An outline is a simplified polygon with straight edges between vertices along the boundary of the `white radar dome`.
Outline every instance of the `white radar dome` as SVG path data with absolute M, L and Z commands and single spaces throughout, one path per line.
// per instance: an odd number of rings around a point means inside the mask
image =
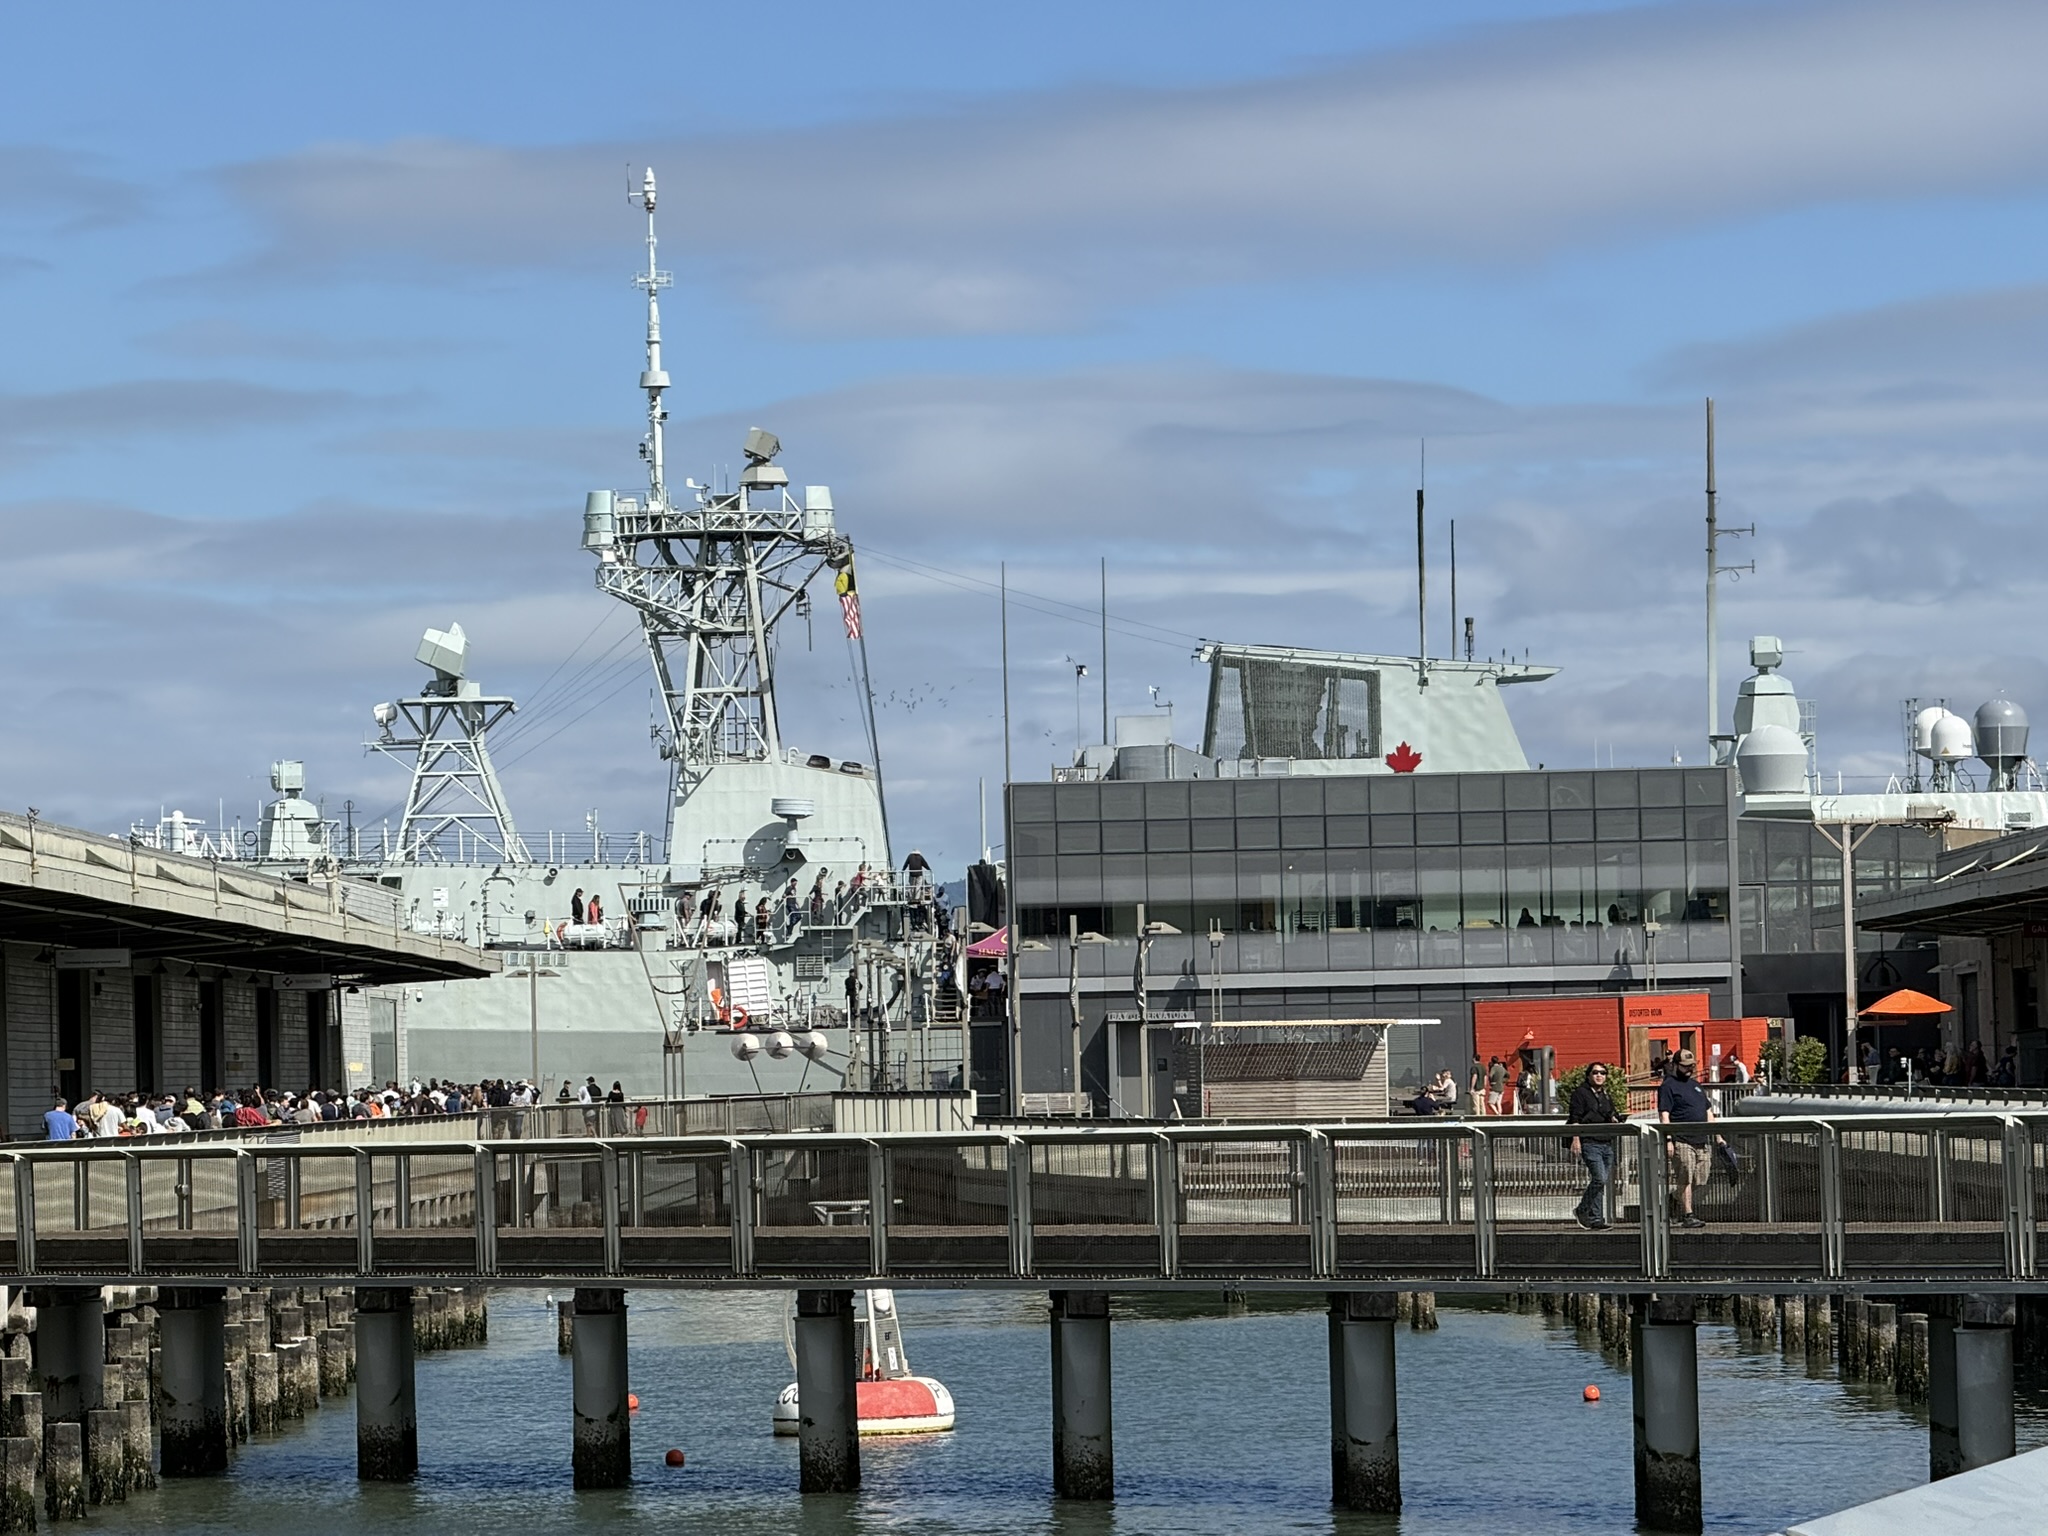
M 1736 756 L 1741 785 L 1745 794 L 1799 794 L 1806 789 L 1807 748 L 1799 735 L 1786 727 L 1766 724 L 1758 727 L 1744 736 L 1738 746 Z
M 1934 722 L 1930 733 L 1931 749 L 1930 756 L 1937 762 L 1961 762 L 1975 756 L 1974 734 L 1969 723 L 1951 712 L 1944 710 L 1941 718 Z

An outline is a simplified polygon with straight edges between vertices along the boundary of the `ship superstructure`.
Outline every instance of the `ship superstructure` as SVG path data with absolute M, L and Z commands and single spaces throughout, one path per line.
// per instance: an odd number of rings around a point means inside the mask
M 580 536 L 600 589 L 637 614 L 660 700 L 654 740 L 671 773 L 662 838 L 606 836 L 592 820 L 585 835 L 520 832 L 491 756 L 490 734 L 517 711 L 513 697 L 487 693 L 472 673 L 471 640 L 458 622 L 424 634 L 415 656 L 431 675 L 412 695 L 376 705 L 370 750 L 401 760 L 411 776 L 399 825 L 372 838 L 319 819 L 298 763 L 277 764 L 261 840 L 234 853 L 279 868 L 335 867 L 393 890 L 411 927 L 507 951 L 504 977 L 472 985 L 410 988 L 402 997 L 405 1074 L 462 1079 L 533 1076 L 548 1090 L 592 1077 L 635 1094 L 781 1090 L 799 1086 L 934 1087 L 959 1080 L 964 1028 L 945 916 L 927 872 L 900 877 L 892 867 L 850 540 L 839 531 L 828 487 L 791 488 L 773 432 L 750 429 L 737 486 L 669 482 L 659 293 L 671 282 L 657 264 L 655 179 L 649 170 L 638 195 L 647 216 L 647 266 L 634 280 L 646 293 L 644 491 L 589 493 Z M 815 751 L 779 718 L 775 670 L 777 626 L 809 612 L 811 586 L 832 572 L 865 711 L 859 757 Z M 199 835 L 181 816 L 175 836 Z

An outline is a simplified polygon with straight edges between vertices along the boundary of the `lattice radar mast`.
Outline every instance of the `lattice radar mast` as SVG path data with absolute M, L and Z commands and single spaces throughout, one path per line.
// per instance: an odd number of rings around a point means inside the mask
M 774 761 L 782 752 L 774 694 L 774 631 L 783 617 L 806 604 L 806 586 L 828 565 L 843 567 L 852 559 L 851 544 L 836 532 L 829 488 L 808 486 L 801 504 L 789 493 L 787 473 L 774 462 L 782 446 L 774 433 L 752 427 L 742 444 L 746 463 L 736 490 L 716 490 L 686 478 L 681 495 L 672 497 L 666 479 L 663 394 L 671 383 L 662 363 L 659 292 L 673 281 L 657 264 L 656 182 L 650 167 L 637 196 L 647 215 L 647 268 L 632 280 L 647 293 L 646 363 L 639 382 L 647 397 L 647 430 L 640 449 L 649 476 L 645 498 L 598 490 L 586 496 L 584 546 L 597 557 L 597 587 L 637 610 L 661 697 L 663 719 L 652 728 L 661 755 L 672 763 L 672 808 L 680 808 L 717 765 Z

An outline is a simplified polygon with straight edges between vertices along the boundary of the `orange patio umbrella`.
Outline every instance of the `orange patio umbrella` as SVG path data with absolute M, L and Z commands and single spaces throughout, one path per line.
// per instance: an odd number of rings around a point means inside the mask
M 1866 1017 L 1908 1017 L 1930 1015 L 1953 1011 L 1952 1006 L 1926 994 L 1912 989 L 1899 989 L 1862 1009 L 1861 1014 Z

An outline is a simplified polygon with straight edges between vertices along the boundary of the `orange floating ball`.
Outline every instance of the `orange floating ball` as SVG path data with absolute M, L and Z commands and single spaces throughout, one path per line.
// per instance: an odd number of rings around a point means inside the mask
M 638 1395 L 630 1392 L 627 1396 L 627 1406 L 630 1411 L 637 1411 L 641 1408 L 641 1403 Z
M 1601 1397 L 1599 1386 L 1589 1384 L 1583 1390 L 1583 1400 L 1590 1403 L 1599 1401 Z
M 664 1459 L 667 1466 L 674 1468 L 682 1468 L 685 1464 L 685 1457 L 684 1452 L 676 1448 L 672 1448 L 666 1451 Z

